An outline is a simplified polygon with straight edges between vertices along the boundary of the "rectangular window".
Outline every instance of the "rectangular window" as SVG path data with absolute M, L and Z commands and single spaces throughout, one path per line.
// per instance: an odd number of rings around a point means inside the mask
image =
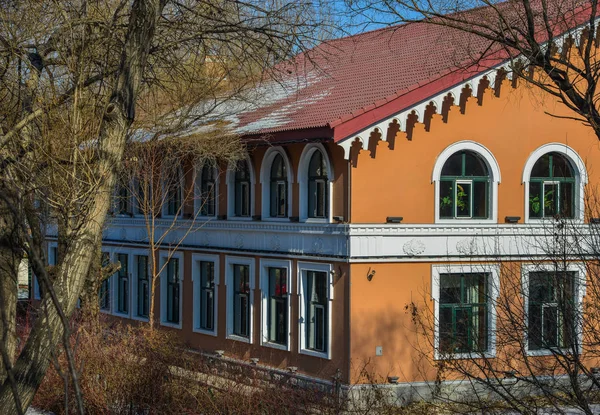
M 328 276 L 326 272 L 310 271 L 306 271 L 305 289 L 304 296 L 306 316 L 305 333 L 305 349 L 321 352 L 326 352 L 329 339 L 327 338 L 328 314 L 329 313 L 328 306 Z
M 288 303 L 287 268 L 268 268 L 269 279 L 268 284 L 267 317 L 267 321 L 268 341 L 274 343 L 282 345 L 287 345 L 288 331 Z
M 167 215 L 171 216 L 175 216 L 180 214 L 181 202 L 181 192 L 179 184 L 171 184 L 168 189 L 167 210 Z
M 142 215 L 149 214 L 152 212 L 151 197 L 152 193 L 151 188 L 146 178 L 136 179 L 136 195 L 135 214 Z
M 144 255 L 136 255 L 137 286 L 137 316 L 145 318 L 149 317 L 149 294 L 150 288 L 148 270 L 148 256 Z
M 441 273 L 440 277 L 439 308 L 439 350 L 444 353 L 456 353 L 483 352 L 488 350 L 488 329 L 489 325 L 488 300 L 488 287 L 489 273 Z
M 110 277 L 103 280 L 100 287 L 99 294 L 100 310 L 110 311 Z M 108 252 L 101 252 L 101 267 L 107 267 L 110 263 L 110 256 Z
M 233 269 L 233 334 L 243 337 L 249 338 L 250 334 L 250 273 L 249 266 L 245 265 L 234 264 Z
M 166 268 L 166 311 L 165 318 L 166 322 L 174 324 L 179 324 L 180 320 L 179 316 L 180 312 L 180 289 L 179 266 L 179 258 L 171 258 L 168 262 Z
M 117 259 L 120 263 L 120 268 L 117 274 L 117 312 L 120 313 L 127 314 L 129 311 L 129 284 L 128 261 L 128 254 L 117 254 Z
M 528 299 L 528 349 L 534 351 L 555 348 L 566 348 L 572 346 L 575 330 L 575 290 L 574 286 L 575 272 L 530 272 L 529 276 Z
M 200 305 L 199 309 L 200 313 L 199 325 L 200 329 L 211 331 L 214 330 L 215 310 L 215 285 L 214 262 L 210 261 L 199 261 L 200 273 L 199 297 L 200 301 Z

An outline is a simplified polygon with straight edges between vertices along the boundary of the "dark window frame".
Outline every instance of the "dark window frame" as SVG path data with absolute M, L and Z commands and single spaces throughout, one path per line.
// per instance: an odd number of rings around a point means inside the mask
M 439 194 L 437 195 L 439 203 L 438 214 L 440 219 L 445 220 L 455 220 L 459 219 L 476 220 L 485 220 L 491 218 L 492 202 L 492 179 L 489 167 L 483 157 L 475 151 L 467 150 L 461 150 L 454 153 L 447 159 L 442 167 L 439 182 Z M 476 168 L 476 165 L 468 166 L 467 156 L 471 156 L 485 168 L 485 175 L 477 174 L 471 174 L 474 172 L 468 170 L 468 167 Z M 444 174 L 444 170 L 458 155 L 461 159 L 460 164 L 460 174 Z M 484 185 L 483 196 L 482 200 L 485 202 L 485 212 L 483 215 L 474 213 L 477 196 L 481 191 L 481 185 Z M 477 187 L 477 195 L 475 193 Z
M 252 184 L 249 163 L 245 160 L 241 160 L 237 163 L 234 175 L 234 209 L 233 209 L 235 217 L 251 217 L 252 211 Z
M 305 307 L 305 340 L 304 349 L 311 351 L 322 353 L 328 353 L 329 343 L 331 340 L 329 337 L 329 315 L 331 311 L 329 301 L 330 297 L 329 276 L 327 271 L 305 270 L 305 277 L 304 297 Z M 317 281 L 320 283 L 320 287 L 317 286 Z
M 198 298 L 199 302 L 198 307 L 198 329 L 211 332 L 215 331 L 216 300 L 215 265 L 214 261 L 209 261 L 201 260 L 196 263 L 199 268 L 198 283 Z
M 288 173 L 284 158 L 281 154 L 277 153 L 273 159 L 270 170 L 270 216 L 277 218 L 284 218 L 288 217 Z
M 166 290 L 165 295 L 166 295 L 164 321 L 169 324 L 179 325 L 181 322 L 180 314 L 181 308 L 181 292 L 180 263 L 179 258 L 173 257 L 168 260 L 165 269 L 165 274 L 166 282 L 165 286 Z
M 201 170 L 199 192 L 200 190 L 199 201 L 200 205 L 199 212 L 200 216 L 212 217 L 216 215 L 217 185 L 217 179 L 216 168 L 210 165 L 205 163 Z
M 250 266 L 245 264 L 232 264 L 232 268 L 233 276 L 232 280 L 233 288 L 232 294 L 233 310 L 232 334 L 250 340 L 251 330 L 251 314 L 252 310 L 251 303 L 251 291 L 250 280 L 251 276 Z
M 116 272 L 117 280 L 117 308 L 116 312 L 120 314 L 129 314 L 129 284 L 130 282 L 128 265 L 129 254 L 125 253 L 117 253 L 117 259 L 120 263 L 120 269 Z
M 149 297 L 150 287 L 148 263 L 148 255 L 135 255 L 136 267 L 137 300 L 136 303 L 136 316 L 142 318 L 149 318 Z
M 574 168 L 568 157 L 558 152 L 550 152 L 539 157 L 534 164 L 531 171 L 528 184 L 529 194 L 528 204 L 529 218 L 536 219 L 559 217 L 566 218 L 574 218 L 576 207 L 577 181 Z M 568 167 L 570 175 L 556 175 L 554 172 L 554 157 L 561 158 L 563 164 Z M 548 171 L 546 175 L 534 175 L 535 170 L 540 164 L 545 162 L 547 157 Z M 552 199 L 548 201 L 548 195 L 552 195 Z M 563 195 L 568 195 L 564 199 Z M 554 198 L 555 193 L 558 195 Z

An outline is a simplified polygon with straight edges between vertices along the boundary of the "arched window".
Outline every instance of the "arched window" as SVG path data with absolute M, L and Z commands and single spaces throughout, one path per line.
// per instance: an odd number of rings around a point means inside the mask
M 529 182 L 529 218 L 543 218 L 559 216 L 567 218 L 574 218 L 575 204 L 576 182 L 575 173 L 569 160 L 562 154 L 555 152 L 551 152 L 541 156 L 535 163 L 531 171 Z
M 447 159 L 441 170 L 439 193 L 439 218 L 444 219 L 488 219 L 490 215 L 490 208 L 491 178 L 486 162 L 476 152 L 464 150 L 455 153 Z
M 328 218 L 328 177 L 327 166 L 321 151 L 314 151 L 314 152 L 310 160 L 308 172 L 308 218 Z
M 238 162 L 236 169 L 234 181 L 235 193 L 234 197 L 235 199 L 235 211 L 234 209 L 235 216 L 242 217 L 249 217 L 251 214 L 251 179 L 248 164 L 244 159 Z
M 201 171 L 199 191 L 200 195 L 199 201 L 200 203 L 200 216 L 215 216 L 216 212 L 216 173 L 214 168 L 208 164 L 205 164 Z
M 287 180 L 288 182 L 286 165 L 281 154 L 277 154 L 273 160 L 271 167 L 270 178 L 270 217 L 287 217 L 287 209 L 288 211 L 287 202 Z

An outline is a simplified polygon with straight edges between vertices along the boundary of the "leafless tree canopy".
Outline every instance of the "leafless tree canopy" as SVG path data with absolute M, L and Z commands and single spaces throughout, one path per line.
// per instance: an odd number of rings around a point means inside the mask
M 184 137 L 200 149 L 205 138 L 198 126 L 230 99 L 247 100 L 246 92 L 267 78 L 276 80 L 275 64 L 311 47 L 328 34 L 317 2 L 215 0 L 74 0 L 70 1 L 28 0 L 3 2 L 0 8 L 0 355 L 0 407 L 5 414 L 22 413 L 30 403 L 60 339 L 68 356 L 68 320 L 87 281 L 100 278 L 98 252 L 104 222 L 128 140 L 138 143 L 167 140 L 172 136 Z M 26 255 L 44 292 L 39 315 L 21 352 L 16 354 L 15 323 L 17 266 Z M 49 273 L 45 263 L 45 231 L 49 225 L 55 228 L 59 245 L 57 265 Z M 225 151 L 208 138 L 201 154 L 207 157 L 221 157 Z M 68 371 L 77 389 L 77 370 L 70 363 Z M 79 410 L 83 411 L 85 398 L 78 393 Z

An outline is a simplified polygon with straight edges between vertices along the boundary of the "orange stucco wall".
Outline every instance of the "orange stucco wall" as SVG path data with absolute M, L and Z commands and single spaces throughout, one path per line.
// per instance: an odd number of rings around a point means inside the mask
M 530 154 L 542 145 L 553 142 L 566 144 L 575 150 L 586 164 L 589 178 L 586 195 L 593 197 L 600 182 L 600 147 L 598 139 L 591 128 L 575 121 L 553 117 L 543 112 L 547 111 L 555 115 L 571 115 L 564 107 L 535 89 L 520 86 L 515 90 L 505 80 L 500 97 L 496 97 L 490 89 L 485 91 L 483 105 L 478 105 L 476 98 L 469 98 L 465 114 L 461 114 L 458 107 L 451 107 L 448 123 L 443 123 L 441 115 L 434 115 L 428 133 L 422 124 L 417 124 L 410 141 L 402 131 L 396 137 L 394 149 L 390 150 L 386 142 L 378 142 L 375 157 L 366 149 L 361 150 L 351 171 L 352 223 L 385 223 L 387 216 L 403 216 L 403 224 L 433 224 L 435 219 L 432 173 L 437 156 L 450 144 L 464 140 L 472 140 L 485 146 L 495 156 L 502 174 L 498 190 L 498 223 L 504 223 L 505 216 L 525 217 L 524 186 L 522 182 L 523 169 Z M 360 376 L 360 370 L 366 366 L 382 382 L 388 376 L 397 376 L 403 381 L 433 380 L 436 376 L 431 366 L 433 333 L 418 336 L 408 305 L 414 302 L 421 311 L 431 312 L 433 305 L 431 298 L 432 262 L 381 263 L 375 262 L 350 265 L 351 378 L 353 382 L 365 382 L 365 378 Z M 366 277 L 370 268 L 377 271 L 371 282 Z M 376 356 L 376 346 L 382 346 L 383 356 Z
M 567 144 L 577 152 L 587 165 L 589 182 L 593 187 L 600 182 L 600 151 L 598 139 L 591 128 L 573 120 L 561 119 L 547 115 L 544 110 L 556 115 L 574 116 L 562 106 L 536 89 L 524 87 L 512 89 L 509 82 L 505 80 L 500 98 L 494 96 L 491 89 L 486 90 L 482 106 L 478 106 L 476 97 L 469 98 L 465 114 L 461 114 L 459 108 L 454 105 L 450 110 L 448 123 L 444 123 L 440 114 L 433 115 L 430 131 L 426 133 L 423 124 L 416 124 L 411 140 L 407 140 L 405 133 L 399 133 L 396 137 L 394 149 L 390 150 L 386 142 L 379 142 L 374 159 L 368 150 L 361 150 L 355 167 L 351 171 L 352 194 L 352 223 L 384 223 L 387 216 L 403 216 L 403 223 L 434 223 L 434 186 L 432 182 L 432 172 L 437 156 L 450 144 L 464 140 L 471 140 L 481 144 L 493 153 L 499 165 L 502 180 L 499 186 L 498 217 L 502 223 L 505 216 L 519 216 L 524 219 L 524 187 L 521 182 L 524 165 L 530 153 L 544 144 L 553 142 Z

